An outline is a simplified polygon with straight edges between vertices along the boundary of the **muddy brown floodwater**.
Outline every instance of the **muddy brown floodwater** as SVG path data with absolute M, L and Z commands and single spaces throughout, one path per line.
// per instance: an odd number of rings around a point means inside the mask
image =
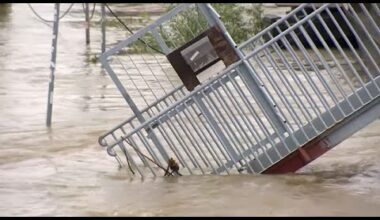
M 100 64 L 88 62 L 99 51 L 101 38 L 99 24 L 91 26 L 91 45 L 85 46 L 84 18 L 80 4 L 75 5 L 72 12 L 61 21 L 60 28 L 54 100 L 53 127 L 49 129 L 45 127 L 46 108 L 52 28 L 38 21 L 26 4 L 0 4 L 0 216 L 193 216 L 209 215 L 214 216 L 289 216 L 360 215 L 371 216 L 380 215 L 380 120 L 375 121 L 296 174 L 284 175 L 194 176 L 148 179 L 130 178 L 125 169 L 119 169 L 115 161 L 97 143 L 97 137 L 127 117 L 128 109 L 108 76 L 101 69 Z M 107 43 L 112 44 L 127 37 L 121 27 L 108 27 Z M 53 4 L 33 4 L 41 15 L 50 20 L 53 15 Z M 126 12 L 130 9 L 131 20 L 140 20 L 133 12 L 140 10 L 134 3 L 130 8 L 126 5 L 116 10 Z M 143 6 L 143 10 L 150 9 L 159 14 L 160 6 L 156 4 L 152 7 Z M 96 12 L 93 19 L 98 23 L 100 15 Z M 63 11 L 69 4 L 62 4 Z

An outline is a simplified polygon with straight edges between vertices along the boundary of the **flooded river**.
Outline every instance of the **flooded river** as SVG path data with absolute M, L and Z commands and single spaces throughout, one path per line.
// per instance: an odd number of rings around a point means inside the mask
M 107 155 L 97 142 L 98 137 L 124 119 L 129 112 L 124 101 L 108 76 L 101 70 L 100 63 L 89 62 L 100 50 L 101 36 L 98 11 L 94 14 L 90 46 L 85 45 L 84 15 L 80 4 L 75 4 L 71 13 L 60 21 L 54 101 L 53 124 L 49 130 L 45 124 L 51 41 L 51 24 L 41 23 L 32 13 L 27 4 L 2 4 L 0 10 L 0 216 L 212 216 L 291 216 L 360 215 L 371 216 L 380 215 L 380 120 L 376 121 L 297 173 L 289 175 L 192 176 L 167 178 L 162 177 L 144 179 L 128 177 L 126 169 L 119 169 L 115 160 Z M 149 6 L 126 5 L 114 11 L 132 14 L 131 21 L 140 21 L 135 12 L 148 9 L 158 14 L 163 10 L 159 5 Z M 110 27 L 107 32 L 108 46 L 127 37 L 121 26 Z M 34 8 L 45 18 L 51 20 L 53 15 L 53 4 L 33 4 Z M 65 10 L 70 4 L 62 4 L 61 11 Z

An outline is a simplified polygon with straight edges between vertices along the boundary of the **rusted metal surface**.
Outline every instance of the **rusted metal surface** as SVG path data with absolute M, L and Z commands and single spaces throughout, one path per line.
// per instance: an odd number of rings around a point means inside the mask
M 216 63 L 211 63 L 203 68 L 195 72 L 190 67 L 186 62 L 181 54 L 181 50 L 182 51 L 201 39 L 205 37 L 209 39 L 211 44 L 212 44 L 219 59 L 216 61 L 222 60 L 225 66 L 227 67 L 232 64 L 239 60 L 239 59 L 234 50 L 231 46 L 227 41 L 221 31 L 217 26 L 214 26 L 202 33 L 192 40 L 183 45 L 167 55 L 168 60 L 171 64 L 187 89 L 191 91 L 197 86 L 201 83 L 196 76 L 209 67 Z
M 322 139 L 322 140 L 314 142 L 309 143 L 303 147 L 302 147 L 290 154 L 280 161 L 269 168 L 262 173 L 264 174 L 282 174 L 286 173 L 295 172 L 308 164 L 332 148 L 326 147 L 325 140 L 326 139 Z
M 357 113 L 350 116 L 335 125 L 314 139 L 290 154 L 277 163 L 272 166 L 263 172 L 263 174 L 282 174 L 294 172 L 305 166 L 324 154 L 336 146 L 343 141 L 348 137 L 352 135 L 366 125 L 377 118 L 380 114 L 380 98 L 378 98 L 370 104 L 357 111 Z M 339 137 L 332 137 L 336 140 L 332 141 L 328 138 L 339 132 L 344 134 L 338 134 Z

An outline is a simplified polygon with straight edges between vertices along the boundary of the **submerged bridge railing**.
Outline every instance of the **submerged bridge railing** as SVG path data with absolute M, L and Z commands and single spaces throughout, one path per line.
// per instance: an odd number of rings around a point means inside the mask
M 240 59 L 215 77 L 200 85 L 190 92 L 176 79 L 176 75 L 164 56 L 160 55 L 133 54 L 128 52 L 132 44 L 150 33 L 155 43 L 147 44 L 148 49 L 155 45 L 166 55 L 181 43 L 169 42 L 170 37 L 164 37 L 164 33 L 170 35 L 170 31 L 202 31 L 202 28 L 186 27 L 177 27 L 172 23 L 165 33 L 157 31 L 170 21 L 191 15 L 191 10 L 199 15 L 199 26 L 204 27 L 218 25 L 234 45 L 232 40 L 214 9 L 209 4 L 184 4 L 177 7 L 151 25 L 138 32 L 103 55 L 102 63 L 135 114 L 99 138 L 99 143 L 121 163 L 128 162 L 141 176 L 152 175 L 162 175 L 156 164 L 166 168 L 168 159 L 173 156 L 180 165 L 182 174 L 226 174 L 246 172 L 253 173 L 261 173 L 372 102 L 378 101 L 380 92 L 380 49 L 376 37 L 380 32 L 379 23 L 374 21 L 379 18 L 379 8 L 377 4 L 345 4 L 341 7 L 334 4 L 324 4 L 317 8 L 312 4 L 303 4 L 235 49 Z M 146 100 L 133 102 L 137 97 Z M 133 81 L 134 73 L 140 78 Z M 361 17 L 359 13 L 365 14 L 366 20 Z M 136 84 L 144 82 L 146 87 Z M 136 91 L 136 97 L 129 96 Z M 148 156 L 154 163 L 147 159 L 143 154 Z M 131 85 L 135 88 L 124 88 Z

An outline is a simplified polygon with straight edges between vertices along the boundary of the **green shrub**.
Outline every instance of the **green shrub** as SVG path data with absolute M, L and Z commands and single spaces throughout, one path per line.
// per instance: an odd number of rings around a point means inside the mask
M 226 3 L 215 3 L 211 4 L 219 14 L 227 30 L 236 43 L 239 44 L 243 42 L 251 37 L 257 33 L 263 28 L 263 24 L 262 20 L 263 14 L 262 4 L 248 4 Z
M 248 4 L 226 3 L 213 3 L 212 5 L 219 14 L 227 30 L 238 45 L 253 36 L 263 28 L 263 13 L 262 4 Z M 198 10 L 187 10 L 180 16 L 175 16 L 174 20 L 166 24 L 158 30 L 168 47 L 173 48 L 184 44 L 190 40 L 193 39 L 194 35 L 198 35 L 206 29 L 207 23 Z M 141 41 L 136 41 L 129 49 L 129 53 L 135 53 L 154 52 Z M 159 48 L 152 35 L 145 35 L 142 39 L 153 48 Z M 175 7 L 177 4 L 170 4 L 167 8 L 168 11 Z

